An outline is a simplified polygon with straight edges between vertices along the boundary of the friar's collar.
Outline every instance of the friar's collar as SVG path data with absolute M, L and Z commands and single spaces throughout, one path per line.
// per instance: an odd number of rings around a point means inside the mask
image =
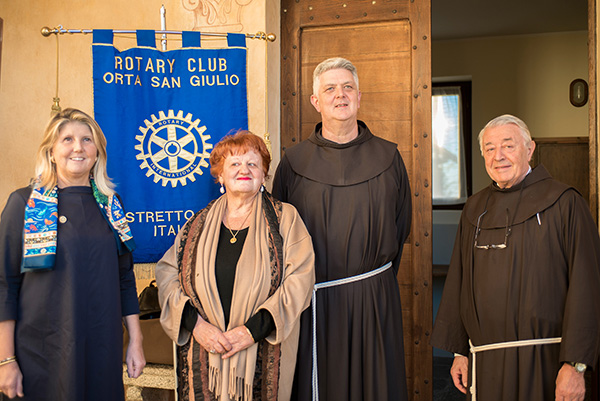
M 327 139 L 323 137 L 322 132 L 322 122 L 318 123 L 315 128 L 308 140 L 319 146 L 334 148 L 338 149 L 342 149 L 358 145 L 367 141 L 374 136 L 363 121 L 357 120 L 358 129 L 358 133 L 357 137 L 350 141 L 346 143 L 338 143 Z
M 532 170 L 531 166 L 528 166 L 528 170 L 526 174 L 523 179 L 518 183 L 508 188 L 502 188 L 494 181 L 492 181 L 491 186 L 495 189 L 497 190 L 509 192 L 514 191 L 520 189 L 523 185 L 525 181 L 525 180 L 533 170 Z M 548 177 L 549 175 L 551 179 L 551 177 L 548 172 Z
M 538 165 L 519 183 L 509 188 L 503 189 L 492 183 L 487 187 L 470 198 L 465 205 L 464 212 L 467 219 L 472 225 L 476 226 L 478 218 L 487 209 L 485 216 L 481 221 L 480 227 L 483 229 L 502 228 L 506 226 L 506 217 L 508 213 L 511 224 L 519 224 L 552 206 L 560 197 L 566 191 L 573 188 L 552 178 L 552 177 L 543 165 Z
M 306 140 L 286 151 L 286 157 L 295 173 L 314 181 L 328 185 L 339 186 L 347 186 L 365 182 L 375 177 L 391 167 L 395 157 L 398 153 L 396 144 L 373 135 L 364 122 L 358 120 L 358 126 L 359 132 L 357 138 L 347 143 L 341 144 L 325 139 L 321 134 L 322 124 L 317 124 L 311 136 Z

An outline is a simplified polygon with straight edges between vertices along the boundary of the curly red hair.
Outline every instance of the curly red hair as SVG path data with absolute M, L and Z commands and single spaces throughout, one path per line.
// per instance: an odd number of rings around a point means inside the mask
M 240 130 L 234 134 L 223 137 L 215 146 L 210 155 L 209 161 L 211 166 L 210 171 L 211 175 L 216 178 L 216 182 L 218 182 L 218 177 L 222 172 L 225 159 L 231 155 L 244 154 L 252 149 L 254 151 L 261 156 L 263 171 L 266 179 L 269 178 L 268 173 L 271 161 L 271 156 L 263 139 L 249 131 L 245 130 Z

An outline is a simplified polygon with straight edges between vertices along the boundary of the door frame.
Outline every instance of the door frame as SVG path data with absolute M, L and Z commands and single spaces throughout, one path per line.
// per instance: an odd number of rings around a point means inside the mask
M 298 0 L 281 0 L 281 153 L 301 140 L 301 118 L 300 79 L 301 75 L 300 40 L 303 28 L 325 25 L 343 25 L 364 22 L 368 17 L 371 21 L 378 17 L 380 21 L 408 19 L 411 25 L 411 111 L 411 154 L 404 160 L 414 166 L 410 175 L 413 210 L 410 240 L 405 246 L 404 255 L 410 255 L 411 259 L 410 274 L 408 293 L 411 299 L 402 299 L 403 304 L 409 305 L 411 319 L 404 322 L 404 340 L 405 350 L 409 347 L 413 355 L 406 365 L 408 392 L 409 399 L 416 401 L 431 401 L 433 396 L 433 366 L 432 347 L 428 344 L 433 325 L 432 308 L 432 235 L 431 168 L 417 168 L 417 166 L 431 166 L 431 0 L 387 0 L 383 2 L 368 0 L 353 0 L 350 8 L 347 0 L 327 0 L 326 6 L 315 12 L 309 2 Z
M 589 106 L 589 164 L 590 184 L 589 203 L 592 215 L 597 224 L 599 223 L 598 216 L 598 207 L 599 203 L 598 194 L 599 179 L 598 174 L 598 117 L 597 84 L 598 76 L 597 65 L 598 53 L 597 42 L 598 38 L 597 27 L 598 23 L 597 8 L 597 2 L 600 0 L 588 0 L 588 64 Z

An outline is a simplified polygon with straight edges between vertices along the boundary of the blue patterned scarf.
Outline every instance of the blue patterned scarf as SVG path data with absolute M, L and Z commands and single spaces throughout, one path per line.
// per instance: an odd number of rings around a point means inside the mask
M 25 208 L 23 236 L 23 256 L 21 266 L 21 273 L 36 271 L 52 270 L 55 264 L 56 250 L 58 235 L 58 186 L 49 190 L 34 187 Z M 116 194 L 108 196 L 99 191 L 93 179 L 90 179 L 94 197 L 100 209 L 107 220 L 116 238 L 120 255 L 135 250 L 135 244 L 121 204 Z

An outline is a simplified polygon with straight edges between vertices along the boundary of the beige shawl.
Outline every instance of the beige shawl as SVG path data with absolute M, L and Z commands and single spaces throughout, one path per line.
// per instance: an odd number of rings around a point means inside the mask
M 226 205 L 226 197 L 218 198 L 205 215 L 192 218 L 179 233 L 174 245 L 157 264 L 156 275 L 162 312 L 160 321 L 168 335 L 186 352 L 179 361 L 180 384 L 190 392 L 190 400 L 194 399 L 194 394 L 204 394 L 205 399 L 210 399 L 216 395 L 221 400 L 251 400 L 253 396 L 261 400 L 289 399 L 296 356 L 300 313 L 308 306 L 314 278 L 314 254 L 310 237 L 296 210 L 290 204 L 282 204 L 276 201 L 278 215 L 281 211 L 280 232 L 284 242 L 282 252 L 283 265 L 280 269 L 280 285 L 273 284 L 272 260 L 280 259 L 270 253 L 277 251 L 269 246 L 271 238 L 263 210 L 263 197 L 259 195 L 254 202 L 248 234 L 237 267 L 229 326 L 224 328 L 224 318 L 217 290 L 214 267 L 219 231 Z M 181 316 L 185 305 L 190 300 L 207 321 L 224 331 L 242 325 L 260 309 L 269 310 L 275 322 L 276 330 L 264 340 L 224 361 L 217 355 L 211 356 L 194 341 L 190 332 L 181 328 Z M 197 252 L 181 252 L 186 230 L 193 231 L 197 221 L 202 228 L 197 241 Z M 258 353 L 261 370 L 261 395 L 251 393 Z M 193 376 L 192 369 L 197 362 L 208 358 L 208 367 L 201 365 L 202 378 Z M 194 271 L 186 275 L 179 275 L 178 270 L 181 265 L 194 266 Z M 279 344 L 281 348 L 277 352 L 265 353 Z M 281 369 L 272 369 L 278 361 L 281 354 Z M 191 293 L 184 288 L 192 288 Z M 186 383 L 186 376 L 191 380 Z

